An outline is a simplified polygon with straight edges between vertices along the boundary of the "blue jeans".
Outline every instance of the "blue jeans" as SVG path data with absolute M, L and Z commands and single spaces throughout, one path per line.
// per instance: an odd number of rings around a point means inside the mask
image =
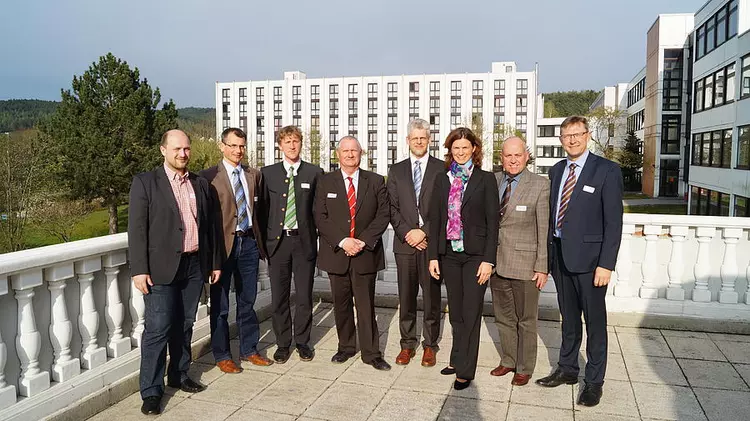
M 145 308 L 144 332 L 142 336 L 140 374 L 140 389 L 141 397 L 162 396 L 164 391 L 164 377 L 167 349 L 169 347 L 170 361 L 167 373 L 169 384 L 178 384 L 186 379 L 191 360 L 191 343 L 196 312 L 204 281 L 200 267 L 200 260 L 197 254 L 183 255 L 175 277 L 171 284 L 158 284 L 150 287 L 150 293 L 144 296 Z
M 257 353 L 257 345 L 259 341 L 259 322 L 254 308 L 257 292 L 259 253 L 256 240 L 251 237 L 235 237 L 230 255 L 223 265 L 220 280 L 210 288 L 211 312 L 210 316 L 211 328 L 211 341 L 212 351 L 216 362 L 232 359 L 230 348 L 230 337 L 228 320 L 230 283 L 234 275 L 237 306 L 237 321 L 240 344 L 240 357 L 247 357 Z

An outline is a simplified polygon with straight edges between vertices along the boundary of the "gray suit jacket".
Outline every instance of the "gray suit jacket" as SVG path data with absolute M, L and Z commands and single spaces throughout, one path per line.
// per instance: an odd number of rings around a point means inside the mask
M 549 204 L 550 184 L 548 180 L 525 169 L 513 193 L 510 198 L 505 215 L 500 221 L 497 254 L 496 273 L 502 277 L 523 280 L 531 280 L 535 272 L 548 273 L 547 244 L 549 217 Z M 495 174 L 499 188 L 503 182 L 504 172 L 499 172 Z M 502 192 L 498 192 L 499 196 L 502 201 Z

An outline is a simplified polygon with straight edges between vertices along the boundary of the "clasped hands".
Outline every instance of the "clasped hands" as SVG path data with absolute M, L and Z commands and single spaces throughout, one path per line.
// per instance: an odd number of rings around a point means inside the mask
M 349 237 L 344 240 L 341 248 L 344 250 L 346 255 L 350 257 L 356 256 L 358 254 L 363 250 L 366 244 L 364 241 L 354 238 Z
M 413 247 L 420 251 L 426 250 L 427 246 L 427 237 L 425 232 L 420 229 L 412 229 L 405 235 L 405 240 L 409 246 Z

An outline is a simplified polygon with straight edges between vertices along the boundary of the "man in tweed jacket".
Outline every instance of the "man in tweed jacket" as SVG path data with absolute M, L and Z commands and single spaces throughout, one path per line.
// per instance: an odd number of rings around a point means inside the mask
M 513 385 L 522 386 L 527 384 L 534 370 L 537 353 L 537 315 L 539 292 L 548 279 L 547 242 L 549 218 L 549 180 L 525 170 L 530 156 L 524 141 L 517 137 L 510 137 L 503 142 L 502 153 L 503 172 L 495 173 L 498 181 L 500 200 L 500 220 L 496 267 L 491 279 L 491 287 L 495 319 L 500 335 L 501 361 L 499 366 L 490 372 L 499 377 L 514 371 Z

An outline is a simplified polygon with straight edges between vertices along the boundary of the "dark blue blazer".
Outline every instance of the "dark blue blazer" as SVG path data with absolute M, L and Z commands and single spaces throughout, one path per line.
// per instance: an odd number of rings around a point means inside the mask
M 563 259 L 567 270 L 574 273 L 592 272 L 598 266 L 614 271 L 621 239 L 623 212 L 622 198 L 623 194 L 623 180 L 619 165 L 602 157 L 590 153 L 574 188 L 563 223 L 561 240 Z M 550 201 L 549 252 L 550 260 L 553 255 L 552 245 L 560 184 L 566 172 L 567 160 L 562 160 L 553 166 L 549 173 L 551 184 Z

